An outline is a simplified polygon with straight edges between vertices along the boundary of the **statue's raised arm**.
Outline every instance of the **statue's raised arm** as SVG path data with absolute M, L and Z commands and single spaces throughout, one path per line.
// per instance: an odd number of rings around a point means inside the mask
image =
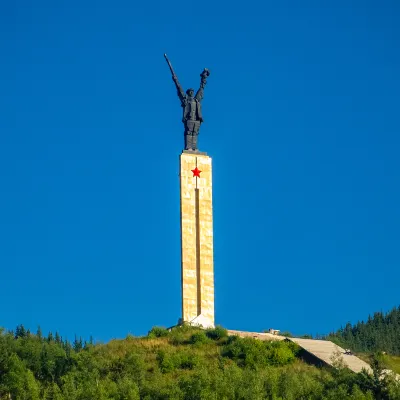
M 195 96 L 195 97 L 200 103 L 203 98 L 204 94 L 204 88 L 206 84 L 206 80 L 207 78 L 210 74 L 209 70 L 206 68 L 204 68 L 203 72 L 200 74 L 201 78 L 200 87 L 197 92 Z
M 185 98 L 185 94 L 184 91 L 179 82 L 177 76 L 174 71 L 170 62 L 166 54 L 164 54 L 164 56 L 167 62 L 171 72 L 173 81 L 174 81 L 177 91 L 178 96 L 182 103 L 183 103 Z

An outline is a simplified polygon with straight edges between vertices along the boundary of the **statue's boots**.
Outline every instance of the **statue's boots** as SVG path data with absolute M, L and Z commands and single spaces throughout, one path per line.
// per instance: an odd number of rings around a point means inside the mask
M 195 151 L 197 150 L 197 135 L 193 135 L 191 138 L 192 138 L 191 145 L 192 150 Z
M 192 150 L 192 136 L 190 134 L 186 134 L 185 137 L 185 150 Z

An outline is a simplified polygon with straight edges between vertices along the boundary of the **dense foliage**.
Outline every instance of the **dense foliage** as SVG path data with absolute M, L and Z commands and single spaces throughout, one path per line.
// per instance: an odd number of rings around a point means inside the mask
M 330 334 L 327 339 L 334 341 L 344 347 L 349 348 L 357 352 L 372 352 L 383 351 L 395 355 L 400 355 L 400 306 L 385 314 L 381 312 L 376 312 L 373 316 L 369 316 L 366 322 L 362 321 L 353 325 L 349 323 L 343 328 L 334 333 Z
M 134 400 L 183 399 L 192 400 L 269 399 L 273 400 L 288 399 L 337 399 L 370 400 L 377 398 L 392 400 L 400 400 L 400 387 L 393 381 L 382 380 L 363 374 L 354 374 L 339 366 L 337 370 L 318 369 L 305 364 L 297 358 L 298 348 L 292 342 L 264 342 L 249 338 L 229 337 L 225 329 L 219 327 L 206 331 L 185 326 L 170 330 L 154 327 L 144 339 L 130 336 L 123 340 L 114 340 L 106 344 L 83 343 L 79 338 L 72 343 L 64 340 L 57 334 L 44 337 L 39 329 L 35 335 L 20 326 L 13 332 L 0 331 L 0 399 L 31 400 Z

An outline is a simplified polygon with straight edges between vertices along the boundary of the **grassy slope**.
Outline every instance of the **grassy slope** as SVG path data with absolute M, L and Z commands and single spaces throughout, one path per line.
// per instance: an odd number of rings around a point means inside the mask
M 156 385 L 165 388 L 175 386 L 178 380 L 193 377 L 200 370 L 217 371 L 222 368 L 237 368 L 235 361 L 221 355 L 222 350 L 228 339 L 227 337 L 217 340 L 211 340 L 207 343 L 198 343 L 194 344 L 189 341 L 195 332 L 203 332 L 199 329 L 190 328 L 186 331 L 177 330 L 167 337 L 128 337 L 122 340 L 111 340 L 108 344 L 96 345 L 92 350 L 95 357 L 100 364 L 107 365 L 117 364 L 122 359 L 131 353 L 140 354 L 140 358 L 144 361 L 143 369 L 145 371 L 144 379 L 150 385 Z M 332 379 L 328 371 L 307 364 L 296 358 L 292 363 L 282 366 L 273 366 L 277 374 L 289 373 L 299 376 L 303 375 L 311 379 L 328 381 Z M 164 352 L 170 357 L 176 354 L 186 354 L 189 360 L 195 360 L 195 368 L 175 368 L 167 373 L 160 368 L 159 356 L 160 352 Z M 262 374 L 265 368 L 260 366 L 256 369 Z M 257 342 L 254 338 L 248 340 Z
M 157 355 L 160 351 L 164 351 L 169 354 L 174 353 L 183 352 L 199 361 L 205 366 L 216 367 L 221 361 L 221 349 L 227 338 L 217 341 L 211 341 L 206 344 L 202 344 L 194 345 L 189 343 L 191 336 L 197 332 L 201 332 L 200 329 L 191 328 L 184 332 L 166 337 L 154 338 L 144 337 L 140 338 L 136 337 L 129 338 L 122 340 L 113 340 L 104 345 L 96 346 L 96 352 L 98 357 L 106 359 L 110 362 L 124 356 L 128 353 L 133 351 L 142 355 L 144 360 L 147 371 L 152 372 L 158 370 L 158 366 Z M 383 360 L 386 367 L 400 374 L 400 356 L 384 355 Z M 292 363 L 293 368 L 307 370 L 316 368 L 307 364 L 297 358 L 293 365 Z M 365 353 L 361 353 L 356 355 L 368 363 L 370 363 L 370 355 Z M 188 371 L 177 370 L 175 374 L 187 373 L 191 373 Z M 224 363 L 235 363 L 231 360 L 224 358 Z
M 172 333 L 167 337 L 128 337 L 122 340 L 112 340 L 108 343 L 103 345 L 98 345 L 93 349 L 96 354 L 96 358 L 107 360 L 107 363 L 112 363 L 113 361 L 123 357 L 132 352 L 139 354 L 144 361 L 145 368 L 148 372 L 148 377 L 154 373 L 160 373 L 160 367 L 158 358 L 160 351 L 170 355 L 177 354 L 184 354 L 193 359 L 201 366 L 212 368 L 217 368 L 221 367 L 221 362 L 225 365 L 237 364 L 234 360 L 221 356 L 222 350 L 228 339 L 228 336 L 219 340 L 211 340 L 207 343 L 190 343 L 191 336 L 197 332 L 205 332 L 200 329 L 190 327 L 186 331 L 179 329 Z M 311 372 L 318 373 L 320 369 L 307 364 L 300 359 L 296 358 L 293 362 L 286 366 L 276 366 L 276 368 L 301 370 L 305 372 Z M 186 370 L 177 368 L 171 375 L 190 374 L 193 372 L 190 368 Z
M 387 367 L 389 369 L 390 369 L 398 374 L 400 374 L 400 357 L 398 356 L 385 355 L 383 359 L 383 361 Z
M 386 354 L 382 356 L 382 361 L 385 367 L 397 373 L 398 374 L 400 374 L 400 356 L 395 356 Z M 368 363 L 372 362 L 371 361 L 370 356 L 371 358 L 371 354 L 363 353 L 357 353 L 356 355 L 363 360 Z
M 147 370 L 151 372 L 157 369 L 158 363 L 157 356 L 161 350 L 169 354 L 178 353 L 184 353 L 195 358 L 204 365 L 215 366 L 221 362 L 221 350 L 228 338 L 223 338 L 219 340 L 210 340 L 206 343 L 191 344 L 190 340 L 193 334 L 205 331 L 190 327 L 185 331 L 173 332 L 169 337 L 130 337 L 120 340 L 112 340 L 106 344 L 96 346 L 94 351 L 97 357 L 105 359 L 109 361 L 120 358 L 131 352 L 139 353 L 143 357 Z M 297 368 L 302 366 L 306 369 L 312 368 L 299 359 L 294 362 Z M 224 357 L 225 362 L 230 363 L 234 363 L 234 361 Z

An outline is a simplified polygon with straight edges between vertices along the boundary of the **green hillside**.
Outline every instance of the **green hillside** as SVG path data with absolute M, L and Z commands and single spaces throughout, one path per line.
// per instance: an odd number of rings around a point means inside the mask
M 80 400 L 187 399 L 212 400 L 247 399 L 251 400 L 266 399 L 276 400 L 283 399 L 349 399 L 358 400 L 379 398 L 383 399 L 400 400 L 400 384 L 393 381 L 379 380 L 362 373 L 355 374 L 343 368 L 333 369 L 316 368 L 301 361 L 298 357 L 298 348 L 291 342 L 260 341 L 248 338 L 229 337 L 223 328 L 204 331 L 186 326 L 175 328 L 170 332 L 162 328 L 153 328 L 147 337 L 138 338 L 130 336 L 122 340 L 113 340 L 106 344 L 89 344 L 76 339 L 73 343 L 66 342 L 57 334 L 43 337 L 40 331 L 35 335 L 19 326 L 14 333 L 2 331 L 0 338 L 0 399 L 37 400 Z
M 371 362 L 371 359 L 377 359 L 380 363 L 383 369 L 388 369 L 400 375 L 400 357 L 398 356 L 394 356 L 389 354 L 381 353 L 370 354 L 366 353 L 356 353 L 358 357 L 369 363 Z
M 387 355 L 383 355 L 382 361 L 385 367 L 395 372 L 400 375 L 400 357 L 398 356 Z

